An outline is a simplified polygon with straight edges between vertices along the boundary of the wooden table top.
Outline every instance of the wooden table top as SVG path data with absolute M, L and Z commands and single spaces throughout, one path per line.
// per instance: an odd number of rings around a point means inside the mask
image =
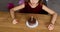
M 60 17 L 59 15 L 56 21 L 55 26 L 55 27 L 53 31 L 49 31 L 47 27 L 49 25 L 51 17 L 50 15 L 38 14 L 32 14 L 37 20 L 38 20 L 39 24 L 37 27 L 32 29 L 27 27 L 26 24 L 27 19 L 31 16 L 28 15 L 32 15 L 30 14 L 24 13 L 16 13 L 16 17 L 19 21 L 19 23 L 14 25 L 13 23 L 12 25 L 12 19 L 9 13 L 7 12 L 0 12 L 0 32 L 60 32 Z

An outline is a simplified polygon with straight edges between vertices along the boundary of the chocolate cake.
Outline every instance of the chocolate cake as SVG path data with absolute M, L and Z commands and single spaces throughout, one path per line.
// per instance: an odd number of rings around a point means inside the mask
M 36 23 L 36 19 L 32 17 L 31 16 L 28 20 L 29 25 L 32 25 Z

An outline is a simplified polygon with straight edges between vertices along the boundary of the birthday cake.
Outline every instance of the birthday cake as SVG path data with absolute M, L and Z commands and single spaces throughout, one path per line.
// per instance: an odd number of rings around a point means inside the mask
M 26 25 L 31 28 L 34 28 L 38 26 L 38 21 L 34 18 L 29 18 L 27 22 L 26 20 Z

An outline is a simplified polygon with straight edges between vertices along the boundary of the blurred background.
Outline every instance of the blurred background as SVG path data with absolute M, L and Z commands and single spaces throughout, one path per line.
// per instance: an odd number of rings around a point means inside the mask
M 16 6 L 20 5 L 20 2 L 18 2 L 22 0 L 0 0 L 0 11 L 8 12 L 9 11 L 8 8 L 8 4 L 10 3 L 14 4 L 11 6 Z M 60 15 L 60 0 L 46 0 L 46 3 L 49 8 L 55 11 Z M 28 0 L 24 0 L 26 1 Z

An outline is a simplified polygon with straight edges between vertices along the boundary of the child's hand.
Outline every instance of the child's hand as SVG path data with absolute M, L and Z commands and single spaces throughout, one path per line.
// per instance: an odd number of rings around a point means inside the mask
M 54 28 L 54 24 L 50 24 L 48 27 L 49 30 L 53 30 Z
M 17 19 L 14 19 L 12 23 L 15 24 L 19 23 L 18 22 Z

